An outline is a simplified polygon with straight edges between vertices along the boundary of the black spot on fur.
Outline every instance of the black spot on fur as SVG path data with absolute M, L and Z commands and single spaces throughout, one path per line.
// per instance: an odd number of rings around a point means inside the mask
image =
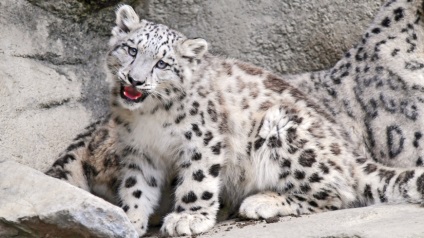
M 125 185 L 123 185 L 127 188 L 133 187 L 137 182 L 136 178 L 132 176 L 128 178 L 127 178 L 125 182 Z
M 416 162 L 416 166 L 418 167 L 422 167 L 423 166 L 423 162 L 422 157 L 419 157 Z
M 190 210 L 193 211 L 197 211 L 201 209 L 203 207 L 197 206 L 193 207 L 191 207 Z
M 383 190 L 381 190 L 378 188 L 377 190 L 380 201 L 380 202 L 385 203 L 383 202 L 387 202 L 387 198 L 385 194 L 387 189 L 387 185 L 386 184 L 383 188 Z
M 306 184 L 301 184 L 300 186 L 300 190 L 304 193 L 306 193 L 310 191 L 311 189 L 310 185 L 305 183 Z
M 214 103 L 212 101 L 208 101 L 207 111 L 210 116 L 212 122 L 217 122 L 218 118 Z
M 304 179 L 305 177 L 305 172 L 303 171 L 296 170 L 294 173 L 294 177 L 299 180 Z
M 181 168 L 189 168 L 191 166 L 191 162 L 190 161 L 186 161 L 181 164 Z
M 202 132 L 200 130 L 199 126 L 196 124 L 192 124 L 192 129 L 196 136 L 200 137 L 202 136 Z
M 140 198 L 142 194 L 142 191 L 138 190 L 135 191 L 131 194 L 136 198 Z
M 211 147 L 212 153 L 216 155 L 219 155 L 221 150 L 221 142 L 218 142 L 216 145 L 212 146 Z
M 297 136 L 297 129 L 292 127 L 291 127 L 287 129 L 287 134 L 286 139 L 288 143 L 293 143 L 294 139 L 295 140 Z
M 316 161 L 316 155 L 314 151 L 315 150 L 309 149 L 307 150 L 306 150 L 300 155 L 299 160 L 299 164 L 305 167 L 312 167 L 312 166 Z
M 329 196 L 329 194 L 327 192 L 321 191 L 316 193 L 312 196 L 315 198 L 319 200 L 326 200 Z
M 328 174 L 329 173 L 329 169 L 324 163 L 320 163 L 319 167 L 321 171 L 325 174 Z
M 294 184 L 290 182 L 288 182 L 284 185 L 286 186 L 283 188 L 285 192 L 287 192 L 293 189 L 294 188 Z
M 154 177 L 150 177 L 150 178 L 147 182 L 147 184 L 151 187 L 157 187 L 158 186 L 157 183 L 156 179 Z
M 216 164 L 212 165 L 209 169 L 209 174 L 214 177 L 217 177 L 219 174 L 221 167 L 221 165 L 219 164 Z
M 280 172 L 279 178 L 280 180 L 283 179 L 287 178 L 291 173 L 290 171 L 285 171 L 281 173 Z
M 173 102 L 172 101 L 168 101 L 165 105 L 164 103 L 164 107 L 166 111 L 169 111 L 172 106 L 173 106 Z
M 191 159 L 195 161 L 201 160 L 202 158 L 202 154 L 198 152 L 197 152 L 193 153 L 193 154 Z
M 418 192 L 420 192 L 423 196 L 424 194 L 424 173 L 418 177 L 416 181 L 416 184 Z
M 308 204 L 313 207 L 318 207 L 318 204 L 314 201 L 309 201 Z
M 193 132 L 189 131 L 184 134 L 187 140 L 191 140 L 192 134 L 192 133 Z
M 291 166 L 291 161 L 287 159 L 282 159 L 284 160 L 280 163 L 280 167 L 285 168 L 283 167 L 290 168 Z
M 389 126 L 386 131 L 387 135 L 387 145 L 389 149 L 389 154 L 390 158 L 393 158 L 400 154 L 403 150 L 405 138 L 404 137 L 401 129 L 397 126 Z
M 90 179 L 98 175 L 98 172 L 96 168 L 92 165 L 85 161 L 82 162 L 83 172 L 84 174 L 87 179 Z
M 129 206 L 127 205 L 126 205 L 121 208 L 125 211 L 123 212 L 127 212 L 129 210 Z
M 186 211 L 185 210 L 183 207 L 179 206 L 176 208 L 176 212 L 179 213 Z
M 185 113 L 180 115 L 175 119 L 175 123 L 178 124 L 183 120 L 185 120 L 183 119 L 187 116 L 186 115 Z
M 268 147 L 273 148 L 278 148 L 282 147 L 282 143 L 280 139 L 275 136 L 273 136 L 269 138 L 268 143 L 267 142 Z
M 136 164 L 132 164 L 134 163 L 128 165 L 128 167 L 129 169 L 141 171 L 143 170 Z
M 294 196 L 297 200 L 301 202 L 306 201 L 306 199 L 305 198 L 298 195 L 294 195 Z
M 255 151 L 257 150 L 264 144 L 265 140 L 265 139 L 261 137 L 257 139 L 254 144 Z
M 356 162 L 359 164 L 363 164 L 368 160 L 365 158 L 359 158 L 355 160 L 357 161 Z
M 394 176 L 395 175 L 395 171 L 394 170 L 390 170 L 380 169 L 378 173 L 378 177 L 379 175 L 381 182 L 384 178 L 386 184 L 388 184 L 390 181 Z
M 252 143 L 253 142 L 248 142 L 247 146 L 246 147 L 246 151 L 247 155 L 251 156 L 249 155 L 251 155 Z
M 208 200 L 212 198 L 213 197 L 213 193 L 211 193 L 207 191 L 203 192 L 201 199 L 204 200 Z
M 69 146 L 68 147 L 66 150 L 68 152 L 72 151 L 78 148 L 85 146 L 85 145 L 84 141 L 79 141 L 81 142 L 74 143 Z
M 193 179 L 196 181 L 201 182 L 205 177 L 205 176 L 202 170 L 199 170 L 193 173 Z
M 194 203 L 197 199 L 197 197 L 193 191 L 190 191 L 189 193 L 184 196 L 183 195 L 182 201 L 185 203 Z
M 377 166 L 375 164 L 369 163 L 369 165 L 368 163 L 364 169 L 364 173 L 365 172 L 368 174 L 370 174 L 376 171 L 377 170 Z
M 404 18 L 404 10 L 400 7 L 394 10 L 395 18 L 394 17 L 395 21 L 399 21 Z
M 65 155 L 54 162 L 52 166 L 54 167 L 59 166 L 62 168 L 64 168 L 65 165 L 72 161 L 75 161 L 76 159 L 74 155 L 70 154 L 67 154 Z
M 415 171 L 411 170 L 409 171 L 404 171 L 398 175 L 398 176 L 395 181 L 395 184 L 397 184 L 399 188 L 399 192 L 400 192 L 405 196 L 407 196 L 407 192 L 405 188 L 404 189 L 404 185 L 408 183 L 410 179 L 411 179 L 414 177 Z
M 204 141 L 204 144 L 206 147 L 213 138 L 213 136 L 211 132 L 209 131 L 205 133 L 203 143 Z
M 385 27 L 389 27 L 391 22 L 390 18 L 386 17 L 381 23 L 381 25 Z
M 375 201 L 374 200 L 372 192 L 371 187 L 369 184 L 367 184 L 364 189 L 364 193 L 363 194 L 366 199 L 371 202 Z
M 381 31 L 381 29 L 377 27 L 377 28 L 372 29 L 372 33 L 377 34 L 379 34 Z
M 317 183 L 321 181 L 322 180 L 324 179 L 317 174 L 319 173 L 313 173 L 309 178 L 309 182 L 313 183 L 317 182 Z

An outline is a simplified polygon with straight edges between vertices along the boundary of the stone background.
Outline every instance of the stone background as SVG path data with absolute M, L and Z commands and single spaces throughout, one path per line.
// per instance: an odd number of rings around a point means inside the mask
M 0 8 L 0 157 L 13 160 L 43 171 L 47 169 L 60 151 L 66 147 L 77 133 L 90 122 L 107 112 L 107 97 L 108 87 L 105 79 L 104 60 L 109 34 L 114 21 L 114 10 L 121 1 L 134 6 L 137 12 L 144 18 L 169 25 L 191 37 L 203 37 L 209 41 L 213 52 L 220 55 L 242 59 L 281 73 L 297 73 L 328 68 L 337 61 L 345 50 L 351 47 L 371 20 L 378 8 L 382 4 L 383 0 L 260 0 L 183 0 L 179 1 L 163 0 L 110 0 L 93 1 L 89 0 L 1 0 Z

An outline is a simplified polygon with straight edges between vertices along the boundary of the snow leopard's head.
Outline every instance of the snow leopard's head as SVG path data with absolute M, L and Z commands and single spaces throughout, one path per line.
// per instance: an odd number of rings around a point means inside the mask
M 113 93 L 112 105 L 119 106 L 132 110 L 136 110 L 158 102 L 165 104 L 171 101 L 176 100 L 184 94 L 182 87 L 186 78 L 185 67 L 194 64 L 203 57 L 207 50 L 207 42 L 202 39 L 188 39 L 182 34 L 169 28 L 165 25 L 157 24 L 144 20 L 140 20 L 133 8 L 127 5 L 121 5 L 117 11 L 116 25 L 112 31 L 112 36 L 110 40 L 110 51 L 107 58 L 107 64 L 113 78 L 113 84 L 112 95 Z

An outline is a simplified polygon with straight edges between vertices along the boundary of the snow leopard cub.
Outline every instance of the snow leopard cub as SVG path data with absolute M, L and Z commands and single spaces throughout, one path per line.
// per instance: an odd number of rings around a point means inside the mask
M 173 210 L 164 218 L 161 232 L 172 236 L 198 234 L 212 228 L 221 202 L 234 209 L 238 209 L 241 216 L 254 219 L 294 214 L 299 215 L 383 202 L 421 202 L 424 190 L 424 171 L 420 169 L 395 169 L 382 166 L 368 159 L 368 154 L 357 154 L 350 144 L 348 136 L 343 134 L 339 125 L 306 95 L 276 75 L 261 68 L 235 60 L 220 58 L 207 53 L 208 45 L 204 39 L 188 39 L 182 34 L 163 25 L 141 20 L 130 6 L 124 5 L 118 9 L 107 61 L 113 82 L 110 117 L 88 128 L 88 132 L 79 136 L 54 164 L 47 174 L 60 178 L 94 193 L 107 193 L 110 200 L 121 206 L 140 235 L 145 234 L 149 218 L 158 204 L 162 188 L 173 180 L 175 202 Z

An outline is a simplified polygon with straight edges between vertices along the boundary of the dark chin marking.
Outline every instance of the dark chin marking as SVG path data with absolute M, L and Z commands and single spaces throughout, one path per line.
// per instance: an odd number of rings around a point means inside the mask
M 140 103 L 144 101 L 149 95 L 149 93 L 147 91 L 143 90 L 142 92 L 142 96 L 139 98 L 135 100 L 129 98 L 124 95 L 124 85 L 121 84 L 120 93 L 120 97 L 126 102 L 131 104 L 134 103 Z

